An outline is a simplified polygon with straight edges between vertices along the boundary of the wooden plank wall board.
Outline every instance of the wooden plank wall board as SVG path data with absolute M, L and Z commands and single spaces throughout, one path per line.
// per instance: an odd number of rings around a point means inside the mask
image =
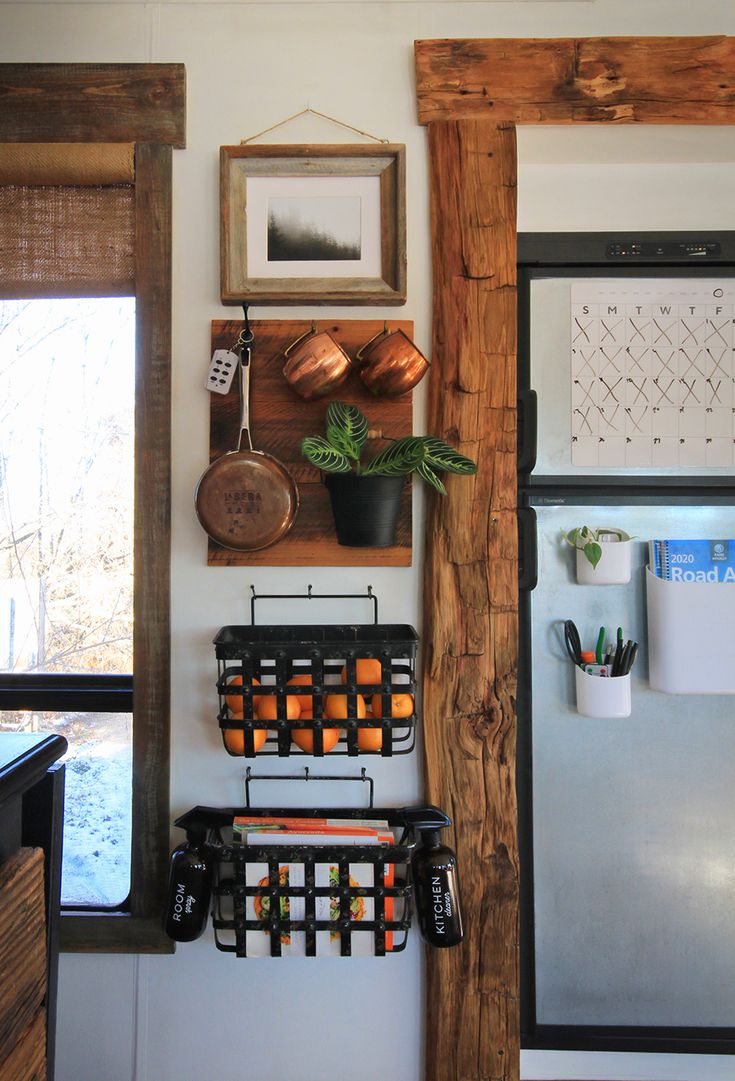
M 44 854 L 41 848 L 21 848 L 0 865 L 0 1005 L 0 1076 L 5 1077 L 3 1060 L 9 1056 L 43 1007 L 46 990 L 46 935 L 44 893 Z M 45 1048 L 45 1027 L 40 1047 Z
M 84 64 L 62 63 L 34 64 L 0 64 L 0 142 L 158 142 L 180 148 L 185 147 L 186 101 L 186 80 L 184 64 Z
M 426 641 L 423 687 L 427 800 L 446 809 L 455 823 L 454 840 L 459 861 L 466 939 L 458 949 L 427 951 L 427 1081 L 479 1078 L 517 1081 L 519 1056 L 518 973 L 518 867 L 515 790 L 515 695 L 517 656 L 517 572 L 515 390 L 515 129 L 473 121 L 433 123 L 429 129 L 435 326 L 429 389 L 428 428 L 478 461 L 478 475 L 451 485 L 445 498 L 430 500 L 424 578 Z
M 411 483 L 406 483 L 395 546 L 380 548 L 349 548 L 337 544 L 329 498 L 318 470 L 309 465 L 300 453 L 300 441 L 307 435 L 324 433 L 324 418 L 329 401 L 342 400 L 357 405 L 367 416 L 371 430 L 382 431 L 385 438 L 398 438 L 412 433 L 412 393 L 396 398 L 374 398 L 354 371 L 333 394 L 307 403 L 292 390 L 282 374 L 284 350 L 311 327 L 311 320 L 259 320 L 250 322 L 254 337 L 250 391 L 250 429 L 254 449 L 274 454 L 294 476 L 300 492 L 300 507 L 293 527 L 282 540 L 268 548 L 251 553 L 230 551 L 208 540 L 208 565 L 222 566 L 410 566 L 412 547 Z M 210 462 L 237 447 L 239 428 L 239 384 L 236 376 L 228 395 L 210 394 Z M 383 329 L 384 320 L 317 321 L 317 330 L 328 330 L 353 360 L 360 347 Z M 242 321 L 212 321 L 212 350 L 233 348 L 243 327 Z M 389 330 L 400 329 L 413 338 L 413 322 L 404 320 L 386 322 Z M 387 443 L 376 444 L 381 450 Z
M 415 49 L 418 106 L 420 123 L 462 117 L 530 124 L 595 122 L 677 124 L 735 124 L 735 38 L 722 36 L 697 37 L 541 39 L 454 39 L 416 42 Z

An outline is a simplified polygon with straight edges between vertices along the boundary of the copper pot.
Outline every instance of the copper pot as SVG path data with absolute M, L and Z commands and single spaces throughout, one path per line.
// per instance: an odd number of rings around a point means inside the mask
M 243 552 L 257 551 L 279 541 L 292 528 L 299 506 L 299 494 L 296 481 L 284 464 L 269 453 L 253 449 L 249 418 L 251 349 L 244 344 L 239 365 L 240 389 L 240 428 L 237 450 L 227 452 L 210 464 L 198 482 L 195 497 L 195 508 L 200 523 L 212 540 L 228 549 Z M 247 442 L 247 449 L 241 449 L 243 442 Z
M 390 332 L 386 325 L 383 330 L 376 335 L 358 351 L 356 358 L 358 362 L 360 378 L 372 393 L 378 396 L 395 397 L 406 393 L 416 386 L 428 370 L 429 362 L 410 339 L 400 328 Z
M 302 335 L 283 352 L 286 362 L 283 369 L 284 376 L 295 392 L 305 400 L 317 399 L 326 395 L 339 386 L 347 377 L 352 367 L 352 360 L 328 331 L 316 331 L 313 323 L 311 330 Z

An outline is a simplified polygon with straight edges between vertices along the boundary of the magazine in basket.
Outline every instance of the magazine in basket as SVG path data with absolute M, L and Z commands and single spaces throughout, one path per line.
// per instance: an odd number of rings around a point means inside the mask
M 350 950 L 351 956 L 373 956 L 375 952 L 375 931 L 360 926 L 376 919 L 374 892 L 376 881 L 374 862 L 350 861 L 346 873 L 347 882 L 341 881 L 339 861 L 331 855 L 319 860 L 318 847 L 393 845 L 395 840 L 392 834 L 376 827 L 376 822 L 334 824 L 306 823 L 293 821 L 293 832 L 270 821 L 239 835 L 246 843 L 259 848 L 269 845 L 314 846 L 313 884 L 315 892 L 312 913 L 307 913 L 305 892 L 307 868 L 303 859 L 278 863 L 278 898 L 280 920 L 297 922 L 309 919 L 323 926 L 315 932 L 316 956 L 341 956 L 340 924 L 344 912 L 349 911 Z M 283 956 L 306 956 L 306 932 L 282 927 L 281 950 Z M 247 929 L 247 956 L 271 956 L 270 930 Z M 268 894 L 246 896 L 246 920 L 269 920 L 271 899 Z M 274 886 L 269 877 L 269 865 L 264 862 L 249 862 L 246 869 L 246 886 L 266 888 Z M 394 865 L 386 862 L 383 866 L 383 885 L 390 888 L 394 882 Z M 394 901 L 391 896 L 385 899 L 385 921 L 393 920 Z M 393 945 L 392 931 L 385 933 L 385 949 L 389 952 Z

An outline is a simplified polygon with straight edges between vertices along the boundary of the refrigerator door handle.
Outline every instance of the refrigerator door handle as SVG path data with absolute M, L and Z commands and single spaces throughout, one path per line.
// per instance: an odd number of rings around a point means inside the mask
M 533 389 L 521 391 L 517 401 L 517 425 L 518 443 L 517 466 L 519 474 L 530 473 L 535 469 L 537 453 L 537 394 Z
M 523 507 L 518 509 L 519 565 L 519 592 L 530 592 L 536 588 L 538 581 L 537 534 L 537 520 L 535 510 L 530 507 Z

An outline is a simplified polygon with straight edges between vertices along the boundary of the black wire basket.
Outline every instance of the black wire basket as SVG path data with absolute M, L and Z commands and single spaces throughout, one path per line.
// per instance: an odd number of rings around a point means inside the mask
M 417 841 L 405 811 L 396 809 L 298 808 L 285 809 L 196 807 L 175 821 L 183 829 L 204 826 L 208 832 L 208 846 L 213 859 L 212 916 L 216 948 L 240 957 L 265 956 L 383 956 L 405 950 L 412 913 L 411 855 Z M 233 823 L 238 815 L 254 819 L 281 816 L 309 819 L 325 816 L 342 820 L 387 821 L 392 841 L 378 844 L 287 843 L 261 843 L 251 838 L 247 843 L 234 840 Z
M 251 626 L 224 626 L 213 640 L 218 666 L 219 723 L 225 747 L 231 755 L 249 758 L 259 755 L 347 755 L 378 754 L 385 757 L 412 752 L 415 745 L 416 656 L 419 639 L 411 625 L 378 624 L 377 599 L 369 587 L 366 596 L 374 603 L 374 624 L 329 625 L 255 625 L 255 594 L 253 590 Z M 322 599 L 309 589 L 307 595 L 266 595 L 283 599 Z

